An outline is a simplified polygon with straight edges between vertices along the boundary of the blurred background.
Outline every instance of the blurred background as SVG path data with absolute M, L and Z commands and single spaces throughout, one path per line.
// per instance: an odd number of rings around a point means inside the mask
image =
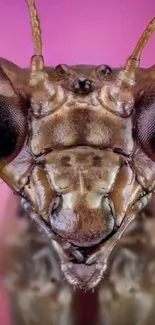
M 128 0 L 124 1 L 110 0 L 40 0 L 36 0 L 42 27 L 43 47 L 43 51 L 46 65 L 55 65 L 60 63 L 73 64 L 85 63 L 98 64 L 107 64 L 111 66 L 120 66 L 131 53 L 135 45 L 143 30 L 155 14 L 155 1 L 151 0 Z M 25 0 L 1 0 L 0 21 L 1 40 L 0 43 L 0 56 L 5 58 L 23 67 L 28 67 L 30 57 L 33 53 L 33 47 L 28 12 Z M 155 33 L 143 53 L 141 62 L 141 66 L 148 67 L 155 63 Z M 0 180 L 0 197 L 1 199 L 0 212 L 1 221 L 4 217 L 10 217 L 7 208 L 10 191 L 4 183 Z M 6 307 L 6 302 L 4 299 L 4 293 L 1 289 L 0 300 L 0 325 L 8 325 Z

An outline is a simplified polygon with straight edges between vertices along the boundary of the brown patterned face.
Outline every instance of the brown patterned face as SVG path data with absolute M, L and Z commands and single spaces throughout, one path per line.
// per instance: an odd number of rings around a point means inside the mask
M 134 96 L 126 87 L 123 91 L 123 100 L 118 100 L 117 105 L 112 100 L 113 92 L 109 93 L 108 88 L 115 90 L 114 84 L 120 70 L 111 68 L 107 66 L 80 66 L 68 67 L 63 65 L 52 69 L 47 68 L 43 79 L 41 74 L 33 75 L 29 89 L 29 107 L 27 117 L 27 135 L 23 147 L 19 149 L 14 159 L 2 168 L 1 176 L 10 186 L 30 203 L 33 209 L 40 217 L 57 240 L 54 245 L 59 254 L 62 264 L 62 269 L 66 277 L 71 284 L 89 288 L 94 287 L 100 280 L 106 267 L 108 255 L 117 240 L 136 213 L 148 200 L 153 189 L 153 182 L 155 178 L 155 165 L 142 149 L 133 131 L 137 126 L 136 114 L 138 103 L 134 105 Z M 137 69 L 136 75 L 137 81 L 140 80 L 141 70 Z M 140 90 L 135 87 L 135 97 Z M 47 92 L 43 91 L 45 85 Z

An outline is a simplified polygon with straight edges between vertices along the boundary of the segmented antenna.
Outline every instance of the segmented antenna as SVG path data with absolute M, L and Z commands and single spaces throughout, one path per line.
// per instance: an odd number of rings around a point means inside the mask
M 42 70 L 44 65 L 43 62 L 42 49 L 42 45 L 41 30 L 40 23 L 37 10 L 35 4 L 35 0 L 26 0 L 29 10 L 30 19 L 32 31 L 34 47 L 34 54 L 31 60 L 31 67 L 33 71 L 40 70 Z
M 132 54 L 128 59 L 126 63 L 126 69 L 134 68 L 136 60 L 139 64 L 141 54 L 146 44 L 155 30 L 155 16 L 150 22 L 147 27 L 143 32 Z
M 140 57 L 143 50 L 146 44 L 150 38 L 152 34 L 155 30 L 155 16 L 149 23 L 147 27 L 143 32 L 138 42 L 137 43 L 135 48 L 131 56 L 127 59 L 124 69 L 124 79 L 132 81 L 134 79 L 135 75 L 135 71 L 136 67 L 138 67 L 140 63 Z M 122 76 L 122 80 L 118 79 L 121 81 L 125 81 L 123 79 L 123 74 Z

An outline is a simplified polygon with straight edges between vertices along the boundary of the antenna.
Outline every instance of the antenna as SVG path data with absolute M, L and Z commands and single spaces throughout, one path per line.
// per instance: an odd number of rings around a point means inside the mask
M 130 84 L 133 82 L 134 82 L 135 76 L 135 71 L 136 67 L 138 67 L 140 63 L 140 60 L 141 54 L 146 44 L 150 38 L 152 34 L 155 30 L 155 16 L 149 23 L 147 27 L 143 32 L 139 40 L 136 45 L 134 50 L 130 57 L 128 57 L 124 68 L 121 74 L 118 78 L 117 83 L 118 86 L 121 86 L 122 82 L 124 81 Z
M 43 70 L 44 66 L 44 60 L 42 54 L 42 44 L 41 31 L 40 22 L 37 10 L 35 5 L 35 1 L 33 0 L 26 0 L 28 6 L 30 18 L 30 20 L 32 32 L 34 47 L 34 54 L 31 59 L 31 70 L 34 71 L 39 71 Z

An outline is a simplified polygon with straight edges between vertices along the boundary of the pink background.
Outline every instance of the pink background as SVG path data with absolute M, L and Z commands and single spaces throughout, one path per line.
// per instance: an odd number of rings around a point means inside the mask
M 84 63 L 88 63 L 99 64 L 103 63 L 115 66 L 122 65 L 125 61 L 126 57 L 130 55 L 141 33 L 155 13 L 155 0 L 127 0 L 125 1 L 109 0 L 35 0 L 38 8 L 42 26 L 43 38 L 43 52 L 45 59 L 46 65 L 55 65 L 59 63 L 73 64 Z M 0 27 L 1 33 L 0 40 L 0 55 L 8 59 L 21 66 L 28 66 L 30 57 L 33 53 L 32 39 L 30 29 L 28 12 L 25 0 L 1 0 L 0 21 Z M 155 64 L 155 33 L 147 46 L 142 57 L 141 65 L 145 67 Z M 1 182 L 0 186 L 1 204 L 1 210 L 0 215 L 4 217 L 4 210 L 6 205 L 8 194 L 8 189 L 6 185 Z M 5 309 L 1 307 L 5 304 L 0 296 L 0 325 L 6 325 Z

